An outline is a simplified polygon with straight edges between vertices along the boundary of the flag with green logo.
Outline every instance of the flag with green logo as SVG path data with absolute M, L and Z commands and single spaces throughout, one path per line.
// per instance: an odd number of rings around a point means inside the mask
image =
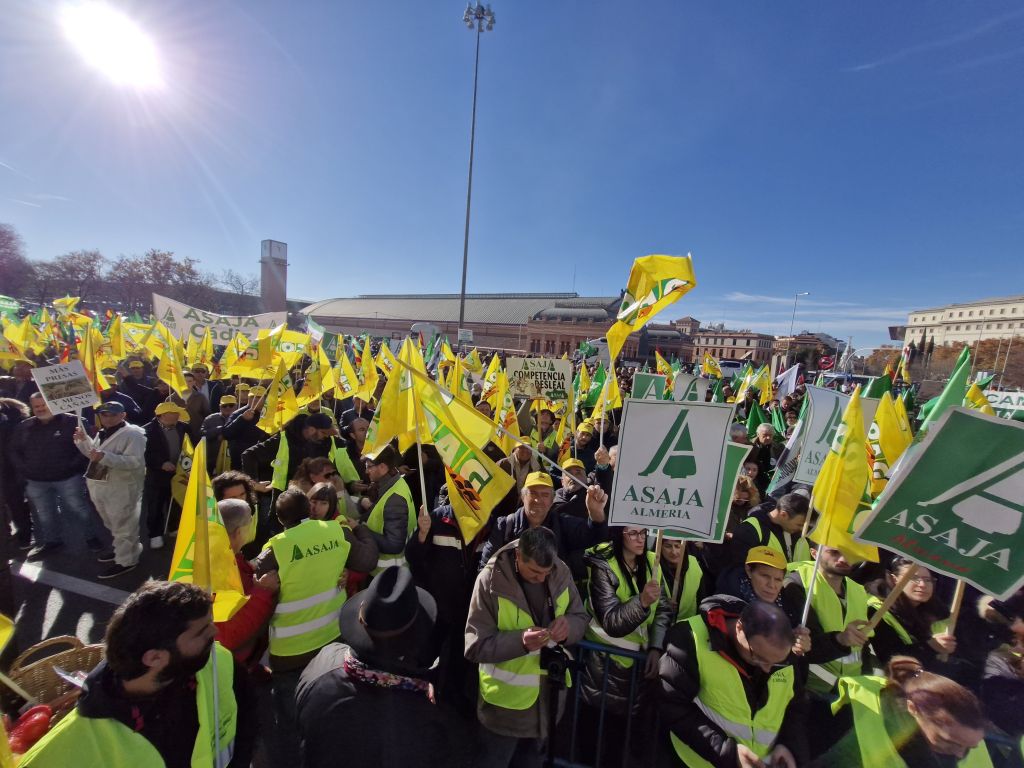
M 890 481 L 858 532 L 857 539 L 904 554 L 927 568 L 970 583 L 985 592 L 1004 600 L 1024 584 L 1024 424 L 989 416 L 954 405 L 934 419 L 926 437 Z
M 642 372 L 634 374 L 631 392 L 630 396 L 635 399 L 646 400 L 664 400 L 666 392 L 666 376 Z
M 835 390 L 808 385 L 805 398 L 807 413 L 800 418 L 803 423 L 803 435 L 798 464 L 793 479 L 797 483 L 813 484 L 830 449 L 840 425 L 849 397 Z
M 624 404 L 619 437 L 619 449 L 610 508 L 609 525 L 636 525 L 647 528 L 678 531 L 686 539 L 704 541 L 722 541 L 733 490 L 749 446 L 732 443 L 727 437 L 734 407 L 724 404 L 628 399 Z

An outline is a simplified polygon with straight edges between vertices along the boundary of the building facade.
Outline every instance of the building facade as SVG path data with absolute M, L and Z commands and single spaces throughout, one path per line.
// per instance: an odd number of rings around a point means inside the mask
M 695 353 L 697 361 L 702 359 L 705 352 L 718 359 L 749 361 L 753 364 L 758 365 L 769 363 L 771 359 L 775 337 L 771 335 L 758 333 L 747 329 L 741 330 L 732 330 L 714 326 L 707 328 L 701 328 L 697 333 L 695 339 Z
M 1008 339 L 1024 333 L 1024 295 L 986 299 L 967 303 L 953 304 L 936 308 L 913 311 L 909 315 L 903 342 L 905 346 L 912 342 L 918 347 L 933 341 L 935 345 L 940 346 L 954 342 L 972 344 L 981 339 Z

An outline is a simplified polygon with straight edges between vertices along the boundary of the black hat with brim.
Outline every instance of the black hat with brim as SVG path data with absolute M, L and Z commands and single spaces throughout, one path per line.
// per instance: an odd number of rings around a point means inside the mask
M 367 589 L 350 598 L 341 608 L 339 616 L 340 639 L 351 648 L 357 657 L 368 662 L 409 673 L 428 669 L 436 659 L 434 632 L 437 613 L 435 599 L 425 590 L 415 586 L 411 573 L 406 567 L 392 566 L 375 576 Z

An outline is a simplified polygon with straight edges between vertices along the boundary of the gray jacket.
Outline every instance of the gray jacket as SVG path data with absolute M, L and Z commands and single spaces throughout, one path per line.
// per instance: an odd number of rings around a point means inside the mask
M 470 603 L 465 636 L 465 656 L 469 661 L 477 663 L 499 663 L 527 655 L 522 643 L 522 630 L 498 630 L 497 623 L 499 596 L 512 602 L 523 611 L 530 613 L 529 604 L 517 578 L 514 562 L 518 539 L 502 547 L 479 573 Z M 496 733 L 519 738 L 545 737 L 547 733 L 549 696 L 546 676 L 542 675 L 538 701 L 528 710 L 513 710 L 491 705 L 480 698 L 478 702 L 478 719 L 483 726 Z M 564 615 L 569 624 L 569 634 L 564 646 L 574 645 L 583 638 L 589 619 L 567 565 L 558 558 L 545 583 L 553 596 L 569 591 L 569 604 Z M 560 697 L 559 712 L 564 707 L 565 691 Z

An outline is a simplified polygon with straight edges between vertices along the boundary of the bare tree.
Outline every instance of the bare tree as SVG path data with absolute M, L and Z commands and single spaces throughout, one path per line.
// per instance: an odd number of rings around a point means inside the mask
M 254 275 L 243 275 L 231 269 L 227 269 L 222 272 L 217 281 L 224 290 L 234 295 L 230 307 L 226 310 L 239 315 L 246 314 L 252 310 L 252 297 L 259 295 L 260 287 L 260 279 Z
M 23 295 L 33 284 L 33 266 L 24 255 L 24 245 L 19 234 L 10 224 L 0 224 L 0 285 L 3 293 L 16 297 Z
M 85 302 L 98 298 L 97 293 L 101 290 L 104 279 L 104 268 L 106 264 L 106 260 L 98 250 L 79 250 L 67 253 L 55 258 L 52 263 L 60 282 L 64 283 L 64 289 L 71 295 L 79 297 Z

